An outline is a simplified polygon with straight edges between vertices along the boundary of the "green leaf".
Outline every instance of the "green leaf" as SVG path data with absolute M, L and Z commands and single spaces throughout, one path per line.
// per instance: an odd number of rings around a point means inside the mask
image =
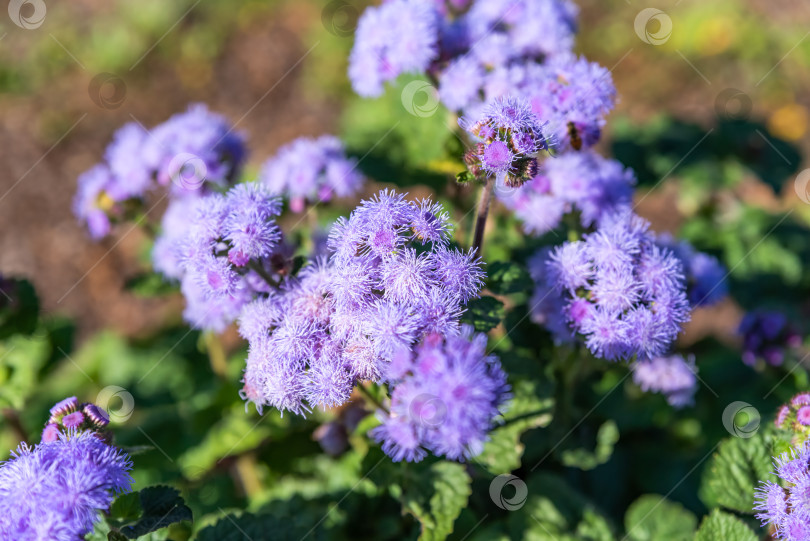
M 456 174 L 456 181 L 460 184 L 465 184 L 475 180 L 475 176 L 468 171 L 463 171 Z
M 39 375 L 51 352 L 51 346 L 47 335 L 43 331 L 39 331 L 29 336 L 18 334 L 0 342 L 0 407 L 5 408 L 22 409 L 28 398 L 38 386 Z
M 138 519 L 142 511 L 139 493 L 134 492 L 120 495 L 113 503 L 109 512 L 109 520 L 126 524 Z
M 123 534 L 119 532 L 115 531 L 110 531 L 107 535 L 107 537 L 108 541 L 126 541 L 127 537 Z
M 753 514 L 754 492 L 760 481 L 778 481 L 772 473 L 772 436 L 760 432 L 749 438 L 731 437 L 723 441 L 707 466 L 702 480 L 701 497 L 708 507 L 721 506 L 744 513 Z
M 528 496 L 526 502 L 509 513 L 508 518 L 510 538 L 531 541 L 611 541 L 613 537 L 610 526 L 602 513 L 596 508 L 592 502 L 570 486 L 559 476 L 547 473 L 541 473 L 531 476 L 526 483 L 526 492 Z
M 513 396 L 507 406 L 503 424 L 490 432 L 490 440 L 486 443 L 482 452 L 475 460 L 484 465 L 490 473 L 497 475 L 511 472 L 519 467 L 525 446 L 520 442 L 521 435 L 529 429 L 546 426 L 552 421 L 553 399 L 553 389 L 550 383 L 543 383 L 531 380 L 519 380 L 513 384 L 512 392 Z
M 582 520 L 578 525 L 576 531 L 576 539 L 585 539 L 595 541 L 612 541 L 614 538 L 610 525 L 605 517 L 597 513 L 592 509 L 585 509 Z
M 728 513 L 714 509 L 708 517 L 704 518 L 696 535 L 693 541 L 726 541 L 730 540 L 739 541 L 757 541 L 758 537 L 746 524 L 736 517 Z
M 272 435 L 279 433 L 280 427 L 289 426 L 289 417 L 268 416 L 259 423 L 254 418 L 245 414 L 243 405 L 237 403 L 214 424 L 207 431 L 204 439 L 198 445 L 188 448 L 180 457 L 178 462 L 186 479 L 195 480 L 201 478 L 225 456 L 237 455 L 255 448 Z
M 124 285 L 125 289 L 131 292 L 136 296 L 145 298 L 162 296 L 177 292 L 177 285 L 167 281 L 159 274 L 152 272 L 135 276 L 127 280 Z
M 466 505 L 471 492 L 471 481 L 463 465 L 453 462 L 441 461 L 428 465 L 421 463 L 414 466 L 409 465 L 403 468 L 403 476 L 393 492 L 399 492 L 398 497 L 402 504 L 404 512 L 412 514 L 420 523 L 422 527 L 419 539 L 423 541 L 443 541 L 452 532 L 455 520 Z
M 614 447 L 619 439 L 619 433 L 616 424 L 613 420 L 608 420 L 600 426 L 596 438 L 596 446 L 593 452 L 587 450 L 583 448 L 571 449 L 566 450 L 561 453 L 561 460 L 564 465 L 571 467 L 576 467 L 583 470 L 590 470 L 608 461 L 612 455 Z
M 679 504 L 666 500 L 663 496 L 653 495 L 644 495 L 637 499 L 629 508 L 625 516 L 625 526 L 627 533 L 627 538 L 633 541 L 656 541 L 662 539 L 670 541 L 690 541 L 693 537 L 697 523 L 696 517 L 689 511 Z
M 155 486 L 142 489 L 139 494 L 140 506 L 143 512 L 136 522 L 119 529 L 127 538 L 134 539 L 168 526 L 177 522 L 192 520 L 192 512 L 185 504 L 177 489 L 166 486 Z
M 473 325 L 477 332 L 487 332 L 496 327 L 503 320 L 504 314 L 504 306 L 502 302 L 490 296 L 484 296 L 470 301 L 466 306 L 466 310 L 461 318 L 461 322 Z
M 487 273 L 488 277 L 487 286 L 494 293 L 502 295 L 519 292 L 530 293 L 533 288 L 533 282 L 527 271 L 523 266 L 516 263 L 503 261 L 497 261 L 487 266 Z

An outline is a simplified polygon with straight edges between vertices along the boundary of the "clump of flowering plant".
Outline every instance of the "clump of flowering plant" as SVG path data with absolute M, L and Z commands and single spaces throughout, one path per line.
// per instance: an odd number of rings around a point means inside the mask
M 458 332 L 458 319 L 466 302 L 477 295 L 482 283 L 481 262 L 476 256 L 448 247 L 450 226 L 449 217 L 441 206 L 428 200 L 413 202 L 394 192 L 382 191 L 375 198 L 363 202 L 347 219 L 338 219 L 329 236 L 330 259 L 309 264 L 297 277 L 286 280 L 278 291 L 270 291 L 245 307 L 240 319 L 240 331 L 250 344 L 244 380 L 243 396 L 259 408 L 267 405 L 301 414 L 315 406 L 336 407 L 347 401 L 356 381 L 380 381 L 397 349 L 411 347 L 426 333 L 452 334 Z
M 565 341 L 573 334 L 578 335 L 595 356 L 609 360 L 636 358 L 651 359 L 665 354 L 689 317 L 690 308 L 687 298 L 681 262 L 669 251 L 658 246 L 649 231 L 649 223 L 625 211 L 610 216 L 594 233 L 587 234 L 582 240 L 565 243 L 535 262 L 542 267 L 534 272 L 539 286 L 534 296 L 553 297 L 546 302 L 537 302 L 533 315 L 539 321 L 562 319 L 567 325 L 555 325 L 557 337 Z
M 101 517 L 100 513 L 109 509 L 115 496 L 130 490 L 133 481 L 129 473 L 133 465 L 128 455 L 110 444 L 104 434 L 98 431 L 107 424 L 106 413 L 92 403 L 80 404 L 74 396 L 57 403 L 51 410 L 49 419 L 39 444 L 31 447 L 24 443 L 19 446 L 10 459 L 0 465 L 0 536 L 4 539 L 46 539 L 54 541 L 75 541 L 91 531 Z

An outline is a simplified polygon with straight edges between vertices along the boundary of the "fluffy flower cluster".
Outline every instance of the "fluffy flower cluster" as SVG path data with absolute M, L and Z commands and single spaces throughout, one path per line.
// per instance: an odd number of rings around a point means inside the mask
M 265 279 L 273 274 L 273 256 L 277 253 L 282 235 L 274 219 L 280 212 L 280 200 L 271 196 L 266 187 L 255 183 L 243 183 L 233 187 L 225 194 L 214 193 L 194 199 L 178 199 L 172 202 L 163 219 L 164 234 L 156 241 L 153 256 L 154 267 L 168 277 L 180 280 L 181 289 L 186 299 L 185 317 L 194 327 L 220 331 L 238 316 L 242 307 L 254 297 L 257 292 L 266 292 L 272 287 Z
M 788 541 L 804 541 L 810 538 L 810 495 L 810 472 L 807 467 L 810 462 L 810 445 L 806 444 L 774 459 L 776 473 L 786 488 L 770 481 L 761 484 L 757 491 L 757 500 L 755 509 L 760 512 L 756 515 L 764 525 L 770 523 L 775 530 L 776 537 Z
M 329 236 L 330 259 L 305 267 L 297 278 L 288 280 L 279 292 L 263 296 L 246 306 L 240 318 L 240 333 L 251 342 L 244 379 L 243 396 L 259 408 L 268 405 L 302 415 L 315 404 L 330 407 L 345 403 L 357 380 L 380 381 L 394 352 L 415 343 L 426 333 L 454 334 L 458 329 L 458 319 L 467 301 L 476 296 L 483 282 L 480 262 L 474 255 L 449 248 L 449 217 L 441 206 L 430 201 L 409 202 L 400 194 L 384 191 L 371 200 L 365 201 L 346 219 L 338 219 Z
M 41 443 L 32 448 L 22 443 L 9 460 L 0 464 L 0 539 L 28 540 L 71 541 L 83 538 L 100 518 L 100 512 L 108 509 L 116 495 L 128 491 L 133 481 L 129 474 L 132 464 L 128 456 L 118 448 L 109 445 L 93 430 L 81 430 L 83 422 L 80 417 L 95 418 L 101 410 L 90 404 L 79 405 L 74 396 L 55 405 Z M 56 427 L 55 420 L 65 428 L 64 432 L 47 427 Z
M 109 423 L 109 417 L 105 411 L 92 403 L 80 403 L 75 396 L 62 400 L 50 409 L 50 417 L 42 433 L 41 442 L 46 443 L 57 441 L 61 434 L 79 430 L 95 430 L 105 428 Z
M 516 98 L 506 97 L 494 101 L 488 105 L 480 119 L 475 124 L 461 118 L 459 124 L 481 141 L 465 154 L 465 160 L 472 175 L 476 177 L 496 175 L 498 181 L 509 187 L 518 187 L 537 174 L 538 164 L 534 156 L 539 150 L 548 148 L 540 126 L 527 103 Z
M 665 396 L 669 404 L 677 409 L 692 404 L 697 387 L 696 369 L 693 358 L 684 359 L 680 354 L 637 361 L 633 366 L 633 380 L 643 391 L 659 393 Z
M 476 99 L 487 72 L 495 67 L 523 61 L 540 61 L 571 50 L 576 29 L 577 6 L 567 0 L 454 0 L 448 2 L 424 0 L 394 0 L 367 9 L 359 20 L 354 47 L 350 57 L 349 76 L 356 93 L 365 96 L 377 96 L 382 92 L 384 83 L 405 72 L 441 72 L 447 63 L 448 79 L 459 83 L 449 85 L 443 82 L 443 99 L 452 109 L 463 109 L 463 104 Z
M 616 93 L 610 72 L 603 67 L 571 54 L 564 54 L 555 57 L 544 64 L 529 61 L 517 64 L 501 65 L 478 78 L 470 77 L 464 78 L 456 71 L 458 67 L 452 64 L 441 77 L 439 94 L 449 108 L 463 111 L 465 115 L 475 116 L 489 102 L 505 95 L 514 95 L 526 100 L 539 120 L 546 124 L 545 129 L 559 151 L 578 150 L 592 146 L 599 140 L 605 117 L 615 105 Z M 461 85 L 473 85 L 464 92 L 460 92 Z M 464 58 L 458 62 L 470 62 Z
M 81 175 L 78 180 L 78 187 L 73 204 L 74 215 L 85 224 L 93 238 L 100 238 L 108 234 L 113 222 L 131 217 L 140 207 L 149 193 L 161 186 L 169 186 L 174 195 L 202 194 L 208 191 L 206 183 L 224 186 L 236 177 L 245 158 L 246 152 L 243 137 L 232 132 L 232 128 L 225 118 L 209 111 L 204 105 L 196 104 L 148 132 L 138 123 L 128 123 L 118 130 L 106 150 L 103 163 L 95 166 Z
M 395 384 L 392 395 L 390 413 L 382 414 L 383 424 L 372 430 L 371 435 L 383 445 L 383 450 L 395 461 L 419 461 L 426 456 L 427 450 L 454 460 L 479 454 L 500 408 L 509 396 L 509 385 L 496 357 L 486 355 L 486 335 L 473 333 L 472 327 L 464 326 L 460 334 L 443 337 L 438 334 L 430 334 L 412 351 L 403 348 L 394 355 L 388 369 L 388 379 Z
M 513 211 L 522 222 L 526 231 L 533 234 L 543 234 L 556 228 L 566 214 L 577 211 L 583 228 L 589 228 L 598 224 L 602 217 L 630 204 L 632 200 L 632 188 L 636 181 L 632 171 L 623 167 L 618 161 L 604 158 L 591 151 L 565 153 L 555 158 L 546 160 L 540 167 L 540 172 L 519 190 L 500 190 L 495 192 L 505 206 Z
M 362 96 L 377 96 L 382 92 L 384 83 L 395 78 L 402 73 L 425 71 L 439 55 L 439 17 L 435 6 L 425 0 L 392 0 L 377 7 L 368 7 L 359 20 L 354 45 L 349 58 L 349 74 L 354 90 Z
M 716 304 L 728 294 L 728 285 L 726 281 L 727 269 L 718 259 L 708 254 L 697 251 L 686 241 L 678 241 L 668 235 L 660 235 L 657 240 L 658 244 L 673 251 L 674 255 L 681 260 L 686 278 L 688 298 L 693 307 L 710 306 Z
M 583 337 L 587 347 L 597 357 L 613 360 L 635 357 L 641 360 L 654 358 L 665 354 L 689 317 L 689 305 L 686 295 L 681 263 L 671 252 L 658 246 L 649 230 L 649 223 L 637 216 L 627 213 L 618 213 L 605 218 L 600 228 L 580 241 L 567 242 L 551 251 L 546 258 L 533 260 L 533 266 L 544 265 L 544 269 L 534 269 L 533 274 L 538 282 L 533 309 L 534 318 L 541 323 L 561 318 L 567 325 L 558 324 L 550 329 L 560 338 L 573 331 Z
M 771 365 L 778 366 L 783 363 L 787 350 L 801 345 L 801 337 L 783 313 L 768 311 L 757 311 L 748 313 L 744 316 L 737 331 L 743 338 L 743 350 L 742 359 L 744 363 L 750 366 L 754 365 L 759 358 Z
M 430 2 L 426 0 L 394 0 L 377 7 L 368 8 L 360 19 L 350 60 L 349 75 L 356 93 L 365 96 L 376 96 L 382 93 L 384 82 L 406 72 L 427 72 L 438 79 L 440 100 L 451 110 L 462 112 L 470 118 L 479 118 L 486 104 L 499 97 L 517 95 L 527 100 L 541 123 L 549 122 L 548 133 L 554 136 L 561 149 L 576 149 L 591 146 L 599 139 L 605 116 L 615 105 L 615 90 L 609 70 L 571 54 L 576 28 L 577 7 L 567 0 L 478 0 L 474 2 Z
M 303 211 L 307 203 L 327 202 L 335 196 L 344 197 L 355 194 L 363 184 L 363 176 L 356 170 L 357 160 L 346 157 L 343 145 L 339 139 L 333 136 L 322 136 L 318 138 L 302 137 L 280 148 L 275 156 L 265 163 L 259 177 L 259 181 L 267 186 L 272 194 L 282 196 L 290 201 L 290 208 L 295 212 Z
M 793 445 L 802 445 L 810 436 L 810 393 L 803 392 L 796 395 L 779 409 L 774 423 L 777 428 L 793 432 Z

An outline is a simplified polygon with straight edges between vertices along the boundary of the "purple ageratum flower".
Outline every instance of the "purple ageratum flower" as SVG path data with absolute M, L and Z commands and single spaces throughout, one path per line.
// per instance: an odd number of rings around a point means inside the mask
M 112 182 L 112 176 L 109 168 L 104 165 L 96 165 L 79 176 L 77 191 L 73 201 L 72 209 L 76 218 L 86 226 L 92 239 L 101 239 L 110 232 L 111 227 L 110 214 L 116 215 L 118 207 L 115 202 L 110 198 L 106 191 Z
M 256 268 L 267 271 L 270 259 L 280 248 L 281 233 L 274 219 L 280 212 L 280 202 L 263 186 L 252 182 L 235 186 L 225 194 L 210 194 L 204 197 L 179 199 L 171 204 L 164 218 L 164 231 L 156 241 L 153 256 L 154 266 L 171 278 L 179 279 L 187 305 L 184 316 L 194 327 L 221 331 L 238 316 L 243 306 L 257 294 L 269 287 L 257 273 Z
M 428 451 L 456 460 L 477 455 L 481 450 L 495 419 L 509 396 L 509 385 L 496 357 L 486 355 L 486 336 L 482 334 L 474 335 L 471 327 L 464 325 L 460 334 L 444 336 L 433 334 L 427 335 L 412 351 L 400 350 L 396 363 L 396 370 L 388 374 L 395 384 L 392 394 L 390 415 L 382 415 L 383 424 L 372 430 L 371 436 L 383 445 L 383 450 L 395 461 L 420 461 Z
M 476 57 L 466 55 L 453 60 L 439 76 L 439 95 L 442 102 L 448 109 L 456 111 L 464 110 L 472 104 L 480 100 L 480 94 L 485 79 L 486 73 Z
M 681 261 L 686 275 L 688 295 L 690 302 L 694 307 L 707 306 L 715 304 L 721 300 L 728 294 L 727 269 L 714 257 L 704 253 L 696 251 L 687 241 L 678 241 L 668 235 L 659 235 L 657 244 L 669 248 Z
M 49 422 L 59 423 L 63 416 L 76 411 L 79 407 L 79 402 L 77 397 L 74 396 L 63 399 L 52 407 L 49 412 L 51 421 Z
M 295 212 L 303 212 L 306 203 L 328 202 L 334 197 L 346 197 L 354 194 L 361 188 L 364 179 L 357 169 L 357 160 L 346 156 L 342 143 L 338 138 L 324 135 L 318 138 L 300 138 L 280 148 L 275 156 L 265 163 L 259 176 L 259 182 L 265 184 L 272 194 L 281 196 L 290 201 L 290 208 Z
M 543 163 L 538 174 L 519 190 L 495 191 L 499 198 L 524 223 L 524 228 L 528 233 L 543 234 L 557 227 L 565 214 L 579 210 L 580 222 L 584 228 L 596 227 L 603 216 L 629 205 L 632 201 L 632 188 L 636 181 L 632 171 L 625 168 L 617 161 L 604 158 L 591 151 L 566 152 Z
M 544 247 L 537 251 L 527 262 L 528 269 L 535 285 L 531 298 L 529 302 L 531 319 L 549 331 L 557 344 L 573 342 L 574 334 L 567 320 L 575 312 L 567 307 L 568 302 L 560 292 L 555 278 L 549 272 L 548 262 L 551 256 L 551 247 Z M 578 323 L 582 322 L 583 317 L 572 318 Z M 590 302 L 586 305 L 590 308 Z
M 508 95 L 517 96 L 528 102 L 539 123 L 543 123 L 545 136 L 561 151 L 576 150 L 591 147 L 599 140 L 605 117 L 615 105 L 616 91 L 609 71 L 601 66 L 569 53 L 554 57 L 544 64 L 539 64 L 532 60 L 524 60 L 505 66 L 500 66 L 485 75 L 482 90 L 486 102 Z M 481 106 L 472 100 L 464 109 L 466 115 L 475 114 Z
M 771 365 L 776 366 L 782 365 L 786 353 L 791 349 L 797 348 L 801 343 L 801 338 L 794 325 L 790 323 L 785 315 L 778 312 L 768 311 L 756 311 L 746 314 L 743 318 L 738 329 L 738 334 L 742 336 L 743 344 L 743 351 L 742 358 L 746 365 L 754 365 L 759 358 Z
M 222 228 L 222 237 L 230 246 L 228 257 L 229 261 L 240 268 L 252 260 L 259 260 L 271 255 L 281 239 L 281 233 L 273 218 L 280 213 L 280 205 L 278 200 L 271 197 L 268 191 L 262 185 L 245 183 L 237 185 L 229 191 L 226 197 L 227 215 Z
M 379 96 L 382 92 L 384 83 L 404 73 L 423 73 L 439 55 L 438 45 L 439 37 L 439 16 L 435 5 L 423 0 L 391 0 L 377 7 L 368 7 L 359 19 L 355 37 L 355 42 L 349 58 L 349 78 L 356 93 L 365 97 Z
M 493 34 L 502 34 L 506 37 L 511 49 L 510 59 L 549 59 L 570 52 L 573 46 L 578 9 L 575 4 L 567 0 L 476 0 L 465 16 L 473 51 L 479 47 L 475 45 Z
M 530 100 L 533 110 L 540 120 L 549 123 L 549 129 L 556 137 L 562 148 L 572 148 L 576 150 L 594 145 L 599 139 L 605 116 L 615 106 L 616 92 L 610 72 L 604 67 L 573 55 L 564 55 L 553 59 L 543 67 L 542 74 L 529 91 L 527 96 Z
M 783 486 L 770 481 L 761 483 L 756 492 L 756 502 L 753 510 L 759 511 L 756 515 L 762 522 L 763 526 L 769 524 L 775 529 L 776 536 L 781 539 L 792 540 L 807 539 L 810 534 L 810 503 L 806 497 L 810 488 L 810 472 L 808 472 L 808 459 L 810 459 L 810 445 L 806 443 L 774 459 L 777 474 L 781 480 Z
M 137 123 L 132 122 L 120 127 L 113 136 L 113 140 L 105 150 L 104 158 L 110 169 L 112 181 L 107 190 L 108 195 L 115 201 L 123 201 L 133 198 L 143 198 L 148 192 L 156 187 L 155 178 L 155 173 L 159 166 L 159 154 L 154 146 L 154 142 L 147 131 Z
M 101 238 L 110 232 L 110 221 L 126 218 L 131 212 L 124 204 L 142 204 L 150 192 L 171 182 L 171 190 L 175 197 L 209 193 L 208 183 L 224 186 L 236 179 L 246 156 L 244 140 L 241 135 L 233 133 L 230 125 L 222 116 L 209 112 L 204 105 L 196 104 L 183 113 L 174 116 L 149 132 L 136 123 L 126 124 L 116 132 L 104 155 L 104 163 L 96 166 L 80 176 L 73 206 L 74 213 L 80 221 L 86 224 L 92 238 Z
M 129 472 L 132 466 L 131 461 L 124 452 L 105 443 L 93 433 L 73 431 L 41 443 L 32 448 L 23 443 L 9 460 L 0 465 L 0 537 L 4 539 L 47 539 L 55 541 L 73 541 L 87 534 L 99 519 L 99 512 L 108 510 L 116 495 L 130 490 L 132 482 Z
M 659 357 L 652 359 L 638 362 L 633 365 L 633 380 L 643 391 L 659 393 L 665 396 L 668 403 L 674 407 L 679 408 L 692 404 L 697 386 L 696 368 L 692 357 L 685 359 L 679 354 L 666 357 Z
M 483 175 L 489 176 L 495 175 L 509 186 L 519 186 L 537 174 L 537 161 L 534 156 L 539 150 L 548 148 L 542 130 L 526 101 L 510 96 L 502 98 L 497 98 L 488 104 L 479 120 L 474 123 L 462 118 L 458 123 L 467 131 L 482 141 L 465 154 L 465 160 L 472 174 L 476 176 Z
M 246 150 L 244 137 L 236 132 L 224 116 L 212 112 L 203 104 L 191 104 L 186 111 L 175 115 L 154 129 L 151 137 L 152 143 L 159 155 L 156 178 L 159 183 L 165 185 L 172 181 L 172 191 L 179 195 L 197 191 L 206 181 L 223 187 L 235 180 L 239 173 L 246 157 Z M 193 174 L 189 171 L 181 171 L 180 168 L 194 169 Z M 179 159 L 183 155 L 188 159 Z
M 472 255 L 447 249 L 450 227 L 449 218 L 442 208 L 428 200 L 413 202 L 394 192 L 383 191 L 370 200 L 363 201 L 348 219 L 338 220 L 329 236 L 330 258 L 305 267 L 297 277 L 286 280 L 280 291 L 266 298 L 262 295 L 243 309 L 240 321 L 240 332 L 251 343 L 244 379 L 243 397 L 260 408 L 267 405 L 301 414 L 316 406 L 333 407 L 345 402 L 355 382 L 362 380 L 380 381 L 391 358 L 402 348 L 409 349 L 427 332 L 456 333 L 464 303 L 476 296 L 483 282 L 480 260 Z
M 579 334 L 594 355 L 610 360 L 636 358 L 646 360 L 661 356 L 666 352 L 689 317 L 689 307 L 680 263 L 673 254 L 656 246 L 647 222 L 629 213 L 609 216 L 595 233 L 586 235 L 585 240 L 566 243 L 540 258 L 545 258 L 547 269 L 533 272 L 538 289 L 535 293 L 539 307 L 532 310 L 534 319 L 544 323 L 558 318 L 567 321 L 569 333 Z M 552 331 L 559 340 L 564 340 L 566 332 L 558 326 Z M 540 259 L 531 264 L 535 268 L 542 264 Z

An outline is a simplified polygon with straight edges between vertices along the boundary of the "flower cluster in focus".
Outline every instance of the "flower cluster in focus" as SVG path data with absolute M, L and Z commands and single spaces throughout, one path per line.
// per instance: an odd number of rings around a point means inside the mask
M 649 230 L 649 223 L 635 215 L 623 212 L 610 216 L 596 231 L 585 236 L 584 240 L 565 243 L 532 264 L 546 267 L 532 271 L 538 286 L 534 294 L 548 300 L 534 304 L 533 315 L 537 321 L 544 322 L 559 318 L 568 324 L 557 326 L 555 335 L 566 340 L 566 331 L 580 335 L 591 352 L 598 357 L 613 360 L 633 358 L 652 359 L 666 353 L 690 315 L 681 262 L 669 251 L 658 246 Z
M 810 447 L 806 444 L 774 459 L 775 472 L 785 486 L 769 481 L 761 484 L 757 491 L 757 500 L 754 509 L 760 512 L 756 515 L 764 525 L 771 524 L 778 538 L 787 541 L 803 541 L 810 538 L 810 473 L 807 466 L 810 462 Z
M 537 174 L 538 162 L 534 156 L 541 149 L 548 149 L 541 127 L 526 103 L 516 98 L 507 97 L 492 101 L 477 122 L 471 123 L 465 119 L 458 121 L 466 130 L 481 141 L 465 154 L 464 159 L 472 175 L 476 178 L 495 175 L 498 181 L 509 187 L 519 187 Z
M 449 217 L 441 206 L 430 201 L 409 202 L 400 194 L 384 191 L 371 200 L 363 201 L 348 219 L 340 218 L 333 227 L 329 239 L 330 258 L 306 266 L 297 277 L 286 280 L 280 291 L 262 295 L 244 309 L 239 321 L 241 334 L 250 342 L 243 392 L 244 397 L 260 408 L 267 405 L 301 414 L 316 405 L 334 407 L 347 401 L 357 380 L 380 381 L 393 354 L 401 348 L 409 348 L 426 333 L 454 334 L 458 329 L 458 319 L 467 301 L 476 296 L 483 283 L 480 262 L 474 255 L 449 248 Z
M 106 424 L 106 414 L 92 404 L 81 404 L 73 397 L 61 402 L 52 408 L 49 422 L 43 434 L 42 442 L 32 448 L 24 443 L 12 454 L 12 458 L 0 465 L 0 539 L 22 540 L 76 541 L 93 529 L 93 525 L 100 519 L 100 512 L 108 510 L 115 496 L 130 490 L 133 481 L 129 473 L 133 464 L 125 452 L 108 444 L 105 437 L 92 429 Z
M 172 203 L 163 218 L 163 234 L 156 240 L 152 255 L 154 268 L 167 277 L 180 280 L 181 289 L 186 299 L 185 317 L 194 327 L 220 331 L 237 318 L 243 306 L 252 300 L 258 292 L 266 292 L 276 284 L 274 276 L 275 270 L 273 257 L 279 251 L 282 235 L 274 219 L 280 212 L 281 204 L 279 199 L 271 196 L 267 188 L 257 183 L 242 183 L 233 187 L 225 194 L 214 193 L 191 200 L 179 199 Z

